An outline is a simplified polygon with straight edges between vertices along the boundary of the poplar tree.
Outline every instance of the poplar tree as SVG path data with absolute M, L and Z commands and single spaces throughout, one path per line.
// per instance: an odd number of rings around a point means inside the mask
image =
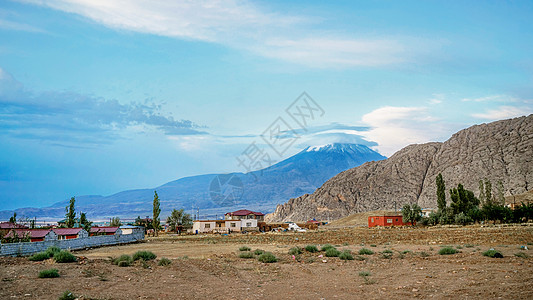
M 441 173 L 439 173 L 436 178 L 437 192 L 437 200 L 438 210 L 443 212 L 446 207 L 445 183 L 443 177 Z
M 156 191 L 154 191 L 153 210 L 153 218 L 152 223 L 154 230 L 154 235 L 157 236 L 158 236 L 158 232 L 160 224 L 160 221 L 159 216 L 161 211 L 160 207 L 160 203 L 158 195 Z
M 73 228 L 75 223 L 75 214 L 76 216 L 75 209 L 75 197 L 72 197 L 68 206 L 67 205 L 65 209 L 66 211 L 66 227 L 71 228 Z

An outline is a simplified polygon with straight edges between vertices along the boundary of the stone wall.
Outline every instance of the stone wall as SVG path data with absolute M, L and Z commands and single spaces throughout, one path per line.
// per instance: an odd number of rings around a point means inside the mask
M 38 252 L 44 251 L 50 247 L 55 246 L 61 249 L 72 250 L 76 250 L 93 247 L 108 245 L 125 244 L 144 240 L 144 229 L 139 230 L 134 230 L 132 234 L 120 234 L 110 235 L 92 236 L 88 237 L 64 240 L 50 240 L 39 242 L 30 242 L 14 243 L 0 244 L 0 256 L 22 256 L 31 255 Z

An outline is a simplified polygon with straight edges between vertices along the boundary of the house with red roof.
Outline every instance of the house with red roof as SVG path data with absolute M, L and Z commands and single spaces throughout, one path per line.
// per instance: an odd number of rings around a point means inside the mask
M 92 227 L 89 234 L 90 236 L 103 235 L 111 235 L 122 234 L 122 232 L 120 228 L 118 227 L 104 226 L 106 227 Z
M 256 212 L 244 209 L 240 210 L 238 210 L 233 212 L 229 212 L 225 214 L 225 219 L 230 220 L 239 220 L 248 219 L 246 220 L 253 219 L 259 221 L 263 221 L 264 219 L 264 214 L 260 212 Z
M 0 236 L 4 236 L 12 229 L 27 229 L 28 227 L 24 225 L 8 222 L 0 222 Z
M 57 239 L 61 240 L 70 239 L 81 238 L 88 237 L 88 232 L 81 228 L 54 228 L 53 230 L 56 234 L 57 235 Z
M 31 242 L 35 242 L 53 240 L 57 240 L 57 234 L 51 229 L 12 229 L 9 233 L 4 236 L 4 239 L 12 239 L 16 237 L 19 239 L 24 239 L 29 238 Z

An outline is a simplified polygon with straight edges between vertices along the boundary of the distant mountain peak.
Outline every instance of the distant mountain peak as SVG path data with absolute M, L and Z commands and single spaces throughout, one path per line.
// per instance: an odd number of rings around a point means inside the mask
M 339 143 L 329 143 L 331 144 L 318 145 L 314 146 L 310 146 L 304 149 L 303 152 L 348 152 L 369 153 L 374 153 L 375 151 L 364 145 L 359 144 Z

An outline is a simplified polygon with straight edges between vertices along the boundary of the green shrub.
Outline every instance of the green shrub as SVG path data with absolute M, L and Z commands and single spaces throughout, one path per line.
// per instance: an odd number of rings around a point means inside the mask
M 77 299 L 77 296 L 75 295 L 71 292 L 67 290 L 68 291 L 66 291 L 57 299 L 60 300 L 73 300 Z
M 252 249 L 246 246 L 241 246 L 239 249 L 239 251 L 249 251 Z
M 68 251 L 64 250 L 54 254 L 54 260 L 59 263 L 65 263 L 74 262 L 77 260 L 76 256 L 75 256 L 71 253 Z
M 392 251 L 390 252 L 386 252 L 386 250 L 382 252 L 380 256 L 381 258 L 386 259 L 391 259 L 393 255 Z
M 325 253 L 325 256 L 328 257 L 337 257 L 342 253 L 334 247 L 331 248 L 328 248 Z
M 134 261 L 141 260 L 146 261 L 150 260 L 154 260 L 157 256 L 153 253 L 150 251 L 138 251 L 132 257 Z
M 459 245 L 455 247 L 457 248 L 455 249 L 463 249 L 463 246 Z
M 60 276 L 57 269 L 46 269 L 48 270 L 44 270 L 40 271 L 38 277 L 41 278 L 56 278 Z
M 265 263 L 272 263 L 277 262 L 278 259 L 271 253 L 270 252 L 266 252 L 258 256 L 258 261 Z
M 161 258 L 158 263 L 159 266 L 167 266 L 171 264 L 173 262 L 170 259 L 166 258 Z
M 363 261 L 367 259 L 367 258 L 363 256 L 358 255 L 354 257 L 356 258 L 355 259 L 359 261 Z
M 370 247 L 377 247 L 377 245 L 373 244 L 371 244 Z
M 410 250 L 405 250 L 400 253 L 404 254 L 407 254 L 411 252 Z
M 361 248 L 363 249 L 360 249 L 358 253 L 361 255 L 371 255 L 375 253 L 371 250 L 366 248 Z
M 117 258 L 116 257 L 113 261 L 112 260 L 113 264 L 118 265 L 122 262 L 126 262 L 126 264 L 121 265 L 124 266 L 129 266 L 133 261 L 133 259 L 128 255 L 124 254 Z
M 60 248 L 55 246 L 52 246 L 48 248 L 45 252 L 49 254 L 50 257 L 52 257 L 57 253 L 61 252 L 61 249 Z
M 444 247 L 440 249 L 438 253 L 441 255 L 450 255 L 455 254 L 459 251 L 451 247 Z
M 528 254 L 527 254 L 523 252 L 517 252 L 519 253 L 515 253 L 514 255 L 521 258 L 527 259 L 529 257 Z
M 256 249 L 253 253 L 256 255 L 260 255 L 264 253 L 265 253 L 265 251 L 260 249 Z
M 240 259 L 241 258 L 245 258 L 246 259 L 250 258 L 254 258 L 254 253 L 253 253 L 249 251 L 244 251 L 239 254 Z
M 332 245 L 330 244 L 326 244 L 321 247 L 321 251 L 326 251 L 331 248 L 336 248 Z
M 50 258 L 50 255 L 46 252 L 40 252 L 33 255 L 28 258 L 31 261 L 42 261 Z
M 484 252 L 483 251 L 483 256 L 485 256 L 493 258 L 503 258 L 503 256 L 500 251 L 493 249 L 491 249 Z
M 386 253 L 391 254 L 393 253 L 393 251 L 389 249 L 385 249 L 387 250 L 383 250 L 382 253 Z
M 368 271 L 361 271 L 360 273 L 359 271 L 359 276 L 363 277 L 367 277 L 371 275 L 372 274 Z
M 295 247 L 291 248 L 288 252 L 288 254 L 293 255 L 298 255 L 302 253 L 302 252 L 301 248 L 298 247 Z
M 343 260 L 354 260 L 354 258 L 352 254 L 351 255 L 351 251 L 347 250 L 344 250 L 338 257 Z
M 307 245 L 305 248 L 306 251 L 311 253 L 315 253 L 319 251 L 317 247 L 314 245 Z
M 420 256 L 423 257 L 427 257 L 431 255 L 426 252 L 422 251 L 421 253 L 420 251 Z
M 124 261 L 120 261 L 116 264 L 120 267 L 127 267 L 131 265 L 131 262 L 130 261 L 122 260 Z

